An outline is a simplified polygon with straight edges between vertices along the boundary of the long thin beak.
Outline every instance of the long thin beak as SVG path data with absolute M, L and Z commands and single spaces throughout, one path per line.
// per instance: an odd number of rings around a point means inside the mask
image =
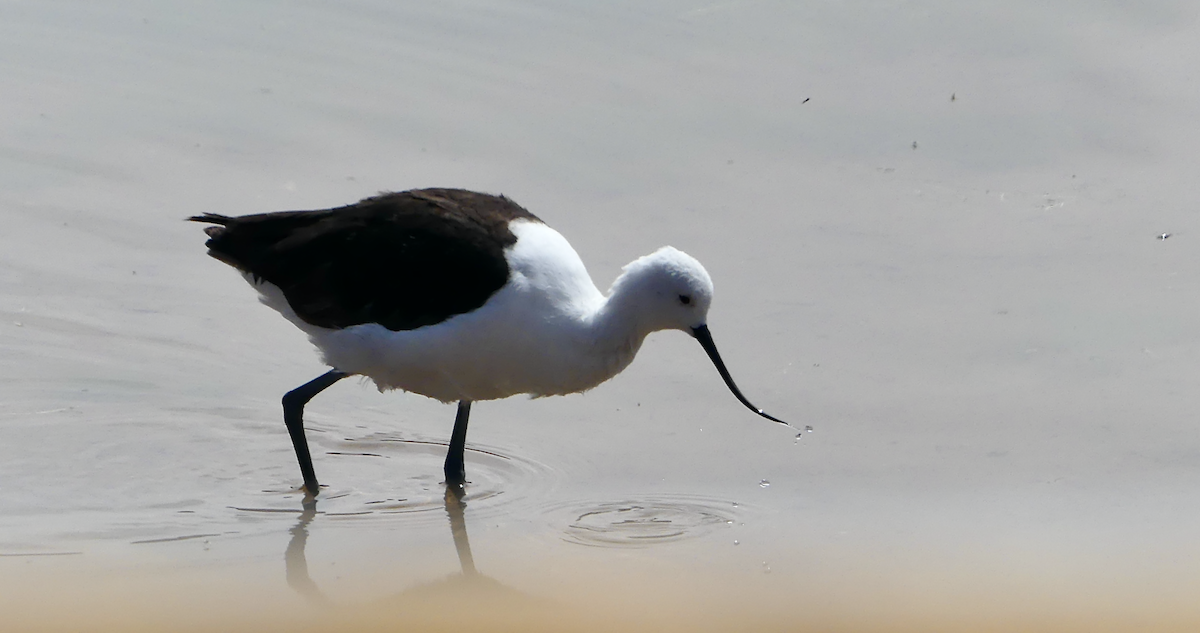
M 721 358 L 714 343 L 707 325 L 702 325 L 691 329 L 693 336 L 697 339 L 712 361 L 726 384 L 736 398 L 747 407 L 759 415 L 772 421 L 789 426 L 791 425 L 766 413 L 749 402 L 736 385 Z

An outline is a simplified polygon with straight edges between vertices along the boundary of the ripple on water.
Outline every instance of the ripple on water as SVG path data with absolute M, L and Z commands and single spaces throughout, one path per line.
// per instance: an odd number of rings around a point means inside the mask
M 654 497 L 616 502 L 606 502 L 565 506 L 560 509 L 570 512 L 571 519 L 563 534 L 565 540 L 576 544 L 599 547 L 644 547 L 699 537 L 730 525 L 737 519 L 737 504 L 724 500 L 699 497 Z
M 374 434 L 359 438 L 346 438 L 323 446 L 324 450 L 316 460 L 319 475 L 329 484 L 318 497 L 318 512 L 326 516 L 352 518 L 429 513 L 437 520 L 444 520 L 445 496 L 442 468 L 448 446 L 445 442 L 397 437 L 389 434 Z M 520 503 L 537 501 L 557 481 L 553 470 L 542 463 L 495 448 L 468 444 L 465 455 L 468 479 L 465 501 L 474 516 L 485 515 Z M 270 495 L 264 507 L 239 507 L 235 509 L 251 512 L 286 512 L 299 510 L 303 496 L 298 489 L 264 491 Z

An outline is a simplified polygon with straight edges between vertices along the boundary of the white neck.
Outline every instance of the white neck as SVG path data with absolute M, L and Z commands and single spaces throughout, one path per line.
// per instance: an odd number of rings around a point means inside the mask
M 611 377 L 626 367 L 631 362 L 646 337 L 652 330 L 646 327 L 628 286 L 622 284 L 619 278 L 608 296 L 591 317 L 588 324 L 597 355 L 604 358 Z

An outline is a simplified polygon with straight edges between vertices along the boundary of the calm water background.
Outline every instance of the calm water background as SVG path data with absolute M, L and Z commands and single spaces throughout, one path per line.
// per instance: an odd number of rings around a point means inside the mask
M 649 575 L 727 595 L 732 586 L 759 593 L 800 620 L 828 605 L 893 605 L 919 593 L 933 606 L 997 589 L 1051 612 L 1121 614 L 1131 623 L 1174 604 L 1193 618 L 1200 517 L 1198 186 L 1200 28 L 1191 3 L 724 2 L 478 2 L 2 2 L 0 12 L 0 579 L 37 595 L 62 578 L 170 575 L 169 588 L 253 580 L 257 596 L 287 605 L 304 600 L 286 585 L 283 558 L 300 520 L 299 476 L 277 399 L 324 370 L 302 335 L 264 306 L 235 272 L 204 255 L 202 231 L 182 217 L 336 206 L 385 190 L 448 185 L 507 194 L 568 236 L 602 288 L 633 258 L 669 243 L 703 260 L 717 285 L 710 325 L 734 376 L 754 403 L 811 431 L 797 434 L 752 416 L 730 396 L 694 341 L 675 332 L 653 335 L 628 371 L 584 396 L 478 403 L 469 440 L 466 522 L 479 571 L 530 595 L 578 596 L 583 587 L 626 588 Z M 454 408 L 345 380 L 309 405 L 310 438 L 325 491 L 305 534 L 310 577 L 336 600 L 376 599 L 459 570 L 438 481 Z

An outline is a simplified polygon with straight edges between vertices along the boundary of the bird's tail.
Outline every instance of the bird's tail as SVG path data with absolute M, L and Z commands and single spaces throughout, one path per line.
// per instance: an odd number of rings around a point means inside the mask
M 222 228 L 229 225 L 235 219 L 228 216 L 211 213 L 205 213 L 205 214 L 194 216 L 187 218 L 188 221 L 221 225 L 208 227 L 203 230 L 210 236 L 214 236 L 225 230 Z

